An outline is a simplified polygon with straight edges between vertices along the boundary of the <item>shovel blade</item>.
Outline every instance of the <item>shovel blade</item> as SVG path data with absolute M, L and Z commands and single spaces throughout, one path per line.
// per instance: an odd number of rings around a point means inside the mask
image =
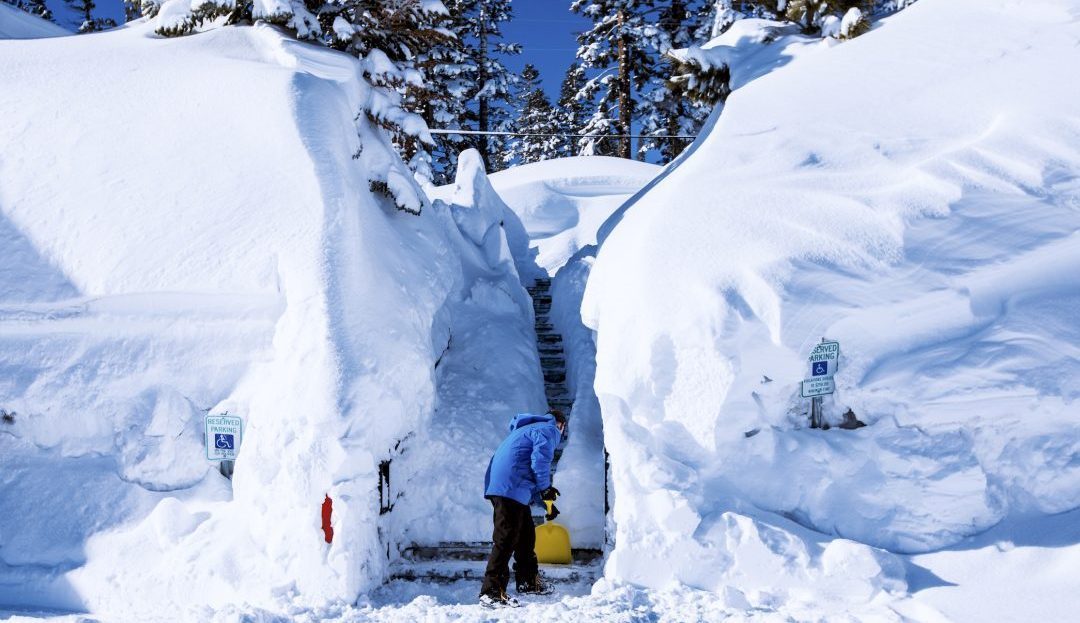
M 552 522 L 536 526 L 536 541 L 534 550 L 537 556 L 538 562 L 548 564 L 572 564 L 571 544 L 568 532 L 562 525 Z

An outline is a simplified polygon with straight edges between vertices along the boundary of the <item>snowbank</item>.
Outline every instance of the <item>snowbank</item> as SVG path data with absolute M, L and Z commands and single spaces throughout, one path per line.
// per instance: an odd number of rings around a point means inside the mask
M 537 252 L 536 263 L 549 274 L 555 274 L 579 249 L 595 243 L 597 228 L 627 199 L 659 174 L 661 168 L 657 165 L 608 157 L 573 157 L 538 162 L 512 168 L 492 174 L 489 180 L 498 194 L 521 220 Z
M 902 553 L 945 547 L 1014 515 L 1056 513 L 1080 507 L 1080 426 L 1074 417 L 1080 386 L 1077 262 L 1080 195 L 1080 83 L 1062 78 L 1061 68 L 1078 64 L 1078 25 L 1067 1 L 922 1 L 855 40 L 795 60 L 736 90 L 689 155 L 613 216 L 601 231 L 601 245 L 586 291 L 582 316 L 597 333 L 597 388 L 615 483 L 616 546 L 607 567 L 609 577 L 657 587 L 675 580 L 703 588 L 742 591 L 753 606 L 781 598 L 811 598 L 805 587 L 837 585 L 836 600 L 862 603 L 880 590 L 897 591 L 904 577 L 893 556 L 855 541 Z M 826 417 L 835 425 L 848 407 L 870 426 L 855 432 L 809 430 L 799 388 L 809 351 L 823 336 L 842 344 L 836 395 L 825 399 Z
M 85 37 L 48 41 L 0 42 L 0 53 L 19 62 L 0 64 L 0 238 L 0 407 L 17 415 L 0 425 L 0 498 L 6 511 L 0 519 L 0 603 L 88 610 L 121 620 L 205 620 L 222 607 L 283 609 L 349 601 L 382 581 L 405 529 L 380 512 L 378 464 L 428 450 L 410 443 L 437 418 L 442 399 L 435 370 L 462 309 L 498 314 L 527 302 L 496 214 L 427 202 L 379 131 L 357 113 L 373 95 L 355 58 L 289 41 L 269 27 L 229 28 L 163 41 L 142 26 Z M 244 418 L 243 444 L 231 484 L 209 465 L 203 447 L 203 415 L 227 412 Z M 516 366 L 537 373 L 534 382 L 506 390 L 506 403 L 542 396 L 529 316 L 519 313 L 502 347 L 519 353 Z M 374 179 L 413 193 L 420 216 L 398 210 L 387 196 L 369 190 Z M 324 543 L 319 511 L 327 493 L 333 500 L 334 543 Z M 507 405 L 505 417 L 530 405 Z
M 7 39 L 33 39 L 64 36 L 73 34 L 60 26 L 5 3 L 0 3 L 0 40 Z

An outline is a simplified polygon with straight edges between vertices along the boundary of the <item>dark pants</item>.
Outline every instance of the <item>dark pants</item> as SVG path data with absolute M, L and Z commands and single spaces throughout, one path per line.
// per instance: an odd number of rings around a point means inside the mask
M 535 530 L 529 506 L 521 504 L 511 499 L 492 495 L 489 499 L 493 506 L 493 547 L 489 558 L 481 591 L 482 594 L 498 594 L 506 591 L 509 580 L 508 562 L 513 555 L 514 563 L 515 578 L 518 583 L 530 582 L 536 578 L 538 571 L 538 562 L 534 551 L 535 543 Z

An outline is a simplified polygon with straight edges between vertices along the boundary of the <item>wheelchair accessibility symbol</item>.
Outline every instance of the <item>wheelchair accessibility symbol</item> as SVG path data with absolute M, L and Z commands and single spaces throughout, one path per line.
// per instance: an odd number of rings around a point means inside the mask
M 823 376 L 827 375 L 828 371 L 828 365 L 827 361 L 820 361 L 818 362 L 813 362 L 812 372 L 812 376 Z
M 234 435 L 230 434 L 215 434 L 215 448 L 220 449 L 230 450 L 234 449 Z

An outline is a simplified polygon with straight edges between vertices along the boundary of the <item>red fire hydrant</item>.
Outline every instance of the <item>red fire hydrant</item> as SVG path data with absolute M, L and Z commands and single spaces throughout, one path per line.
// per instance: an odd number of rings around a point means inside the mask
M 332 542 L 334 531 L 331 524 L 332 512 L 332 500 L 327 494 L 321 507 L 322 527 L 324 534 L 325 542 L 330 543 Z

